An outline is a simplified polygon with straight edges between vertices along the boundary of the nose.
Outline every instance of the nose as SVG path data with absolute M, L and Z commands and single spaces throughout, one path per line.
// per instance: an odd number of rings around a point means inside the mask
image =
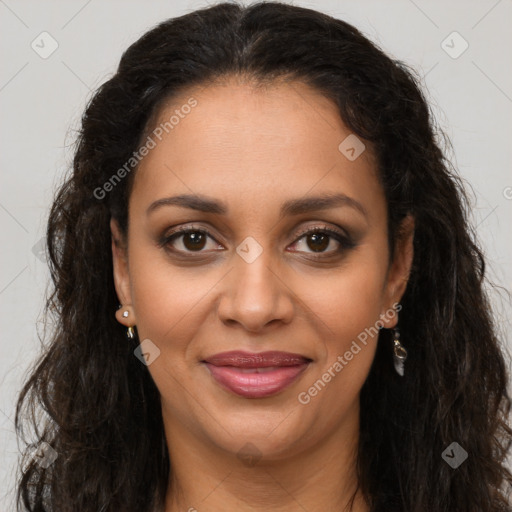
M 265 250 L 253 261 L 247 260 L 237 254 L 233 258 L 233 267 L 224 280 L 222 293 L 218 308 L 218 315 L 225 324 L 239 324 L 246 330 L 252 332 L 259 332 L 270 324 L 289 323 L 294 315 L 293 289 L 279 270 L 279 266 L 272 262 L 269 250 Z

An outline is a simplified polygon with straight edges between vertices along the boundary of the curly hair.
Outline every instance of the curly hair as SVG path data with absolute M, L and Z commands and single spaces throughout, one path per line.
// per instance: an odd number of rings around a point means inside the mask
M 232 3 L 219 4 L 164 21 L 150 30 L 124 52 L 116 73 L 95 92 L 83 115 L 72 168 L 53 200 L 47 227 L 47 247 L 52 283 L 44 311 L 55 320 L 50 336 L 18 398 L 15 427 L 26 445 L 18 483 L 18 509 L 41 512 L 147 512 L 163 508 L 171 467 L 164 432 L 159 393 L 146 367 L 132 354 L 137 342 L 127 343 L 125 329 L 113 317 L 119 303 L 113 280 L 110 221 L 114 217 L 126 234 L 128 219 L 128 200 L 136 168 L 106 193 L 97 192 L 138 150 L 149 123 L 163 102 L 192 86 L 207 86 L 230 76 L 246 76 L 259 85 L 284 77 L 303 82 L 335 102 L 344 123 L 373 148 L 387 204 L 391 259 L 401 220 L 409 213 L 415 218 L 414 257 L 407 290 L 402 298 L 401 334 L 409 353 L 405 377 L 396 376 L 391 358 L 391 330 L 382 329 L 372 366 L 360 394 L 361 414 L 357 466 L 359 485 L 373 512 L 492 512 L 512 510 L 505 497 L 512 484 L 506 461 L 512 439 L 508 416 L 511 405 L 505 356 L 487 294 L 484 255 L 469 221 L 470 203 L 462 181 L 441 146 L 442 134 L 436 124 L 415 72 L 402 62 L 391 58 L 348 23 L 310 9 L 274 2 L 262 2 L 245 7 Z M 468 459 L 454 471 L 440 455 L 454 441 L 468 452 Z M 36 463 L 30 455 L 43 441 L 59 454 L 48 468 Z

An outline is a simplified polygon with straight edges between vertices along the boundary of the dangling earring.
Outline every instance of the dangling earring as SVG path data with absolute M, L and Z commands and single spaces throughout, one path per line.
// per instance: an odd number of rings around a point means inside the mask
M 125 308 L 121 313 L 121 309 L 123 308 L 122 304 L 118 306 L 118 310 L 116 313 L 116 317 L 120 323 L 124 323 L 125 322 L 121 320 L 121 318 L 126 319 L 131 315 L 131 305 L 125 306 L 124 307 Z M 133 340 L 134 339 L 136 335 L 134 330 L 134 326 L 129 326 L 127 329 L 127 338 L 131 340 Z
M 400 376 L 404 376 L 404 363 L 407 357 L 407 351 L 402 345 L 399 340 L 400 336 L 399 328 L 395 327 L 394 329 L 393 346 L 393 350 L 394 366 L 396 371 Z

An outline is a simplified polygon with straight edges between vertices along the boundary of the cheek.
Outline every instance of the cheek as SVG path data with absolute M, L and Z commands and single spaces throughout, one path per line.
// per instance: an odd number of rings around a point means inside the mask
M 348 407 L 357 396 L 367 376 L 374 357 L 378 335 L 378 320 L 382 313 L 381 309 L 386 268 L 381 258 L 369 256 L 361 253 L 361 257 L 345 268 L 335 273 L 314 293 L 309 294 L 308 304 L 321 319 L 324 329 L 320 338 L 323 344 L 314 378 L 308 385 L 314 387 L 302 390 L 307 393 L 311 390 L 310 398 L 315 401 L 317 406 L 321 403 L 327 403 L 335 410 L 339 407 Z
M 144 281 L 144 287 L 135 292 L 134 306 L 137 313 L 137 327 L 140 337 L 148 337 L 166 349 L 177 349 L 181 347 L 185 348 L 188 340 L 192 339 L 201 325 L 201 318 L 204 318 L 204 310 L 207 299 L 205 293 L 211 286 L 204 282 L 195 282 L 188 279 L 175 278 L 169 281 L 169 286 L 163 286 L 166 281 L 158 280 L 153 281 L 149 280 Z M 172 339 L 172 344 L 168 343 Z
M 297 400 L 304 408 L 304 414 L 321 419 L 318 427 L 326 432 L 333 428 L 357 406 L 360 392 L 369 372 L 374 358 L 378 340 L 378 329 L 376 325 L 380 312 L 379 308 L 381 289 L 380 273 L 367 272 L 361 274 L 357 280 L 357 273 L 351 273 L 349 278 L 341 278 L 336 282 L 338 290 L 323 297 L 320 308 L 323 312 L 322 320 L 327 327 L 319 338 L 323 345 L 311 376 L 298 391 Z
M 380 258 L 365 254 L 361 251 L 347 266 L 332 272 L 329 276 L 314 282 L 314 291 L 311 291 L 313 282 L 308 283 L 308 304 L 323 321 L 334 336 L 334 345 L 340 345 L 339 349 L 366 328 L 374 325 L 379 318 L 384 296 L 385 266 Z
M 141 339 L 149 338 L 159 345 L 163 345 L 165 340 L 173 339 L 173 346 L 178 346 L 189 329 L 193 329 L 198 324 L 194 321 L 207 297 L 207 292 L 215 283 L 212 274 L 197 268 L 178 268 L 171 265 L 159 251 L 142 247 L 130 253 L 130 268 L 132 300 L 137 317 L 137 328 Z

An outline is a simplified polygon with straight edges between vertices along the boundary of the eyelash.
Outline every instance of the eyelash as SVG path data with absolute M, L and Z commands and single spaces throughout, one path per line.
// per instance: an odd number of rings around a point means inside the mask
M 346 250 L 354 248 L 356 245 L 349 237 L 344 234 L 326 226 L 317 226 L 312 228 L 306 229 L 296 235 L 298 236 L 293 243 L 294 244 L 306 236 L 318 233 L 325 234 L 334 239 L 340 244 L 339 248 L 332 251 L 317 253 L 308 253 L 310 259 L 320 259 L 325 258 L 334 254 L 340 254 Z M 199 233 L 207 236 L 215 240 L 213 236 L 208 231 L 203 228 L 197 228 L 193 226 L 183 226 L 177 228 L 169 234 L 161 237 L 158 246 L 167 248 L 169 244 L 185 234 L 192 233 Z M 168 248 L 167 250 L 177 253 L 186 254 L 199 254 L 205 251 L 185 251 L 172 249 Z

